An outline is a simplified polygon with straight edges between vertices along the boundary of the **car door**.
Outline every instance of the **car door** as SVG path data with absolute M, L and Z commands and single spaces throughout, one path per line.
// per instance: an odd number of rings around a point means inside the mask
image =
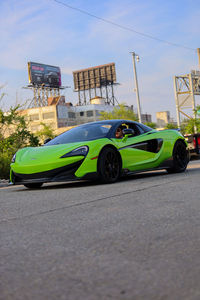
M 134 135 L 127 138 L 121 139 L 114 139 L 114 143 L 115 142 L 122 158 L 122 168 L 130 171 L 134 171 L 144 169 L 149 169 L 154 167 L 155 163 L 159 156 L 159 151 L 162 145 L 162 140 L 156 137 L 157 133 L 156 131 L 151 131 L 145 132 L 139 125 L 131 123 L 127 123 L 126 126 L 134 130 Z

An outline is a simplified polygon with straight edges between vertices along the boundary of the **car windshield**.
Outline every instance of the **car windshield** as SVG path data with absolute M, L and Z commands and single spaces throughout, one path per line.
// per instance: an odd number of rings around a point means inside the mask
M 106 137 L 108 133 L 112 126 L 111 124 L 99 124 L 95 123 L 97 124 L 89 124 L 76 127 L 71 129 L 56 137 L 44 145 L 45 146 L 60 144 L 74 143 L 75 142 L 88 141 Z

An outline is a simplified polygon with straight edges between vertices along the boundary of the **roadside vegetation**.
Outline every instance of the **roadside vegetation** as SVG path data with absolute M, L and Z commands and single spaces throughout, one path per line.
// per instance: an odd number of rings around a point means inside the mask
M 165 127 L 165 129 L 177 129 L 178 127 L 178 126 L 172 123 L 168 123 Z
M 54 134 L 52 129 L 50 125 L 44 124 L 46 123 L 41 122 L 40 124 L 43 128 L 35 133 L 35 135 L 40 139 L 38 140 L 44 142 L 45 140 L 49 138 L 52 139 L 55 137 L 55 134 Z
M 9 174 L 11 159 L 18 149 L 25 147 L 32 146 L 40 146 L 40 141 L 44 138 L 53 137 L 53 132 L 48 126 L 44 124 L 44 128 L 35 135 L 27 129 L 27 122 L 24 117 L 17 112 L 21 106 L 17 105 L 15 107 L 11 107 L 7 112 L 3 111 L 1 104 L 5 95 L 4 93 L 1 93 L 1 87 L 0 89 L 0 148 L 0 179 L 9 179 Z
M 9 179 L 9 168 L 12 157 L 18 149 L 27 146 L 35 146 L 39 145 L 39 141 L 38 137 L 33 135 L 30 131 L 27 130 L 26 122 L 23 116 L 21 116 L 17 113 L 18 105 L 14 108 L 10 108 L 9 112 L 5 113 L 0 109 L 0 178 Z M 8 129 L 12 127 L 12 129 L 9 134 Z M 9 135 L 5 137 L 6 131 Z
M 101 112 L 101 116 L 100 119 L 103 120 L 120 119 L 136 121 L 138 121 L 138 118 L 135 112 L 129 108 L 127 107 L 125 103 L 121 104 L 118 105 L 120 106 L 113 108 L 115 109 L 111 112 Z M 145 122 L 144 124 L 154 129 L 156 128 L 156 123 L 152 122 Z
M 111 112 L 101 112 L 101 114 L 100 119 L 103 120 L 120 119 L 130 120 L 134 121 L 138 121 L 137 115 L 134 112 L 134 111 L 129 108 L 124 104 L 119 104 L 119 107 L 114 107 L 113 111 Z
M 157 125 L 156 123 L 152 122 L 145 122 L 144 124 L 148 126 L 149 127 L 154 128 L 152 129 L 156 129 Z
M 194 116 L 196 117 L 192 118 L 188 119 L 188 118 L 183 120 L 181 126 L 181 132 L 183 135 L 188 134 L 200 133 L 200 114 L 199 116 L 200 110 L 200 104 L 199 107 L 198 105 L 194 111 Z

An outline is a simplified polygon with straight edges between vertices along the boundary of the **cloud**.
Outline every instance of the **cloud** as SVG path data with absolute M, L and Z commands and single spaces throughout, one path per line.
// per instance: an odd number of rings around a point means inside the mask
M 66 28 L 61 28 L 57 25 L 57 21 L 51 15 L 53 8 L 48 6 L 50 11 L 47 11 L 47 7 L 45 6 L 45 2 L 38 1 L 34 1 L 34 5 L 31 6 L 27 1 L 12 1 L 14 6 L 14 10 L 10 10 L 10 6 L 4 5 L 1 10 L 0 17 L 4 15 L 3 22 L 2 21 L 3 26 L 0 27 L 1 42 L 0 55 L 0 66 L 6 68 L 23 70 L 28 60 L 32 59 L 41 61 L 42 59 L 47 60 L 58 49 L 62 42 L 63 36 L 67 35 L 69 39 L 72 32 Z

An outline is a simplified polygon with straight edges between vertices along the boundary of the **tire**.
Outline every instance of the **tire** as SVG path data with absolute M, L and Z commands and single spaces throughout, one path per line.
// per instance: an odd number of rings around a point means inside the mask
M 183 141 L 178 140 L 175 144 L 174 146 L 173 153 L 173 167 L 168 169 L 167 170 L 168 173 L 178 173 L 183 172 L 186 170 L 188 162 L 189 162 L 188 152 L 186 148 L 186 146 Z
M 44 183 L 27 183 L 29 184 L 24 184 L 25 187 L 31 189 L 36 189 L 40 188 L 43 184 Z
M 100 154 L 98 161 L 98 173 L 100 180 L 104 183 L 112 183 L 116 182 L 119 178 L 121 173 L 121 161 L 117 152 L 117 151 L 112 148 L 108 147 L 105 147 Z

